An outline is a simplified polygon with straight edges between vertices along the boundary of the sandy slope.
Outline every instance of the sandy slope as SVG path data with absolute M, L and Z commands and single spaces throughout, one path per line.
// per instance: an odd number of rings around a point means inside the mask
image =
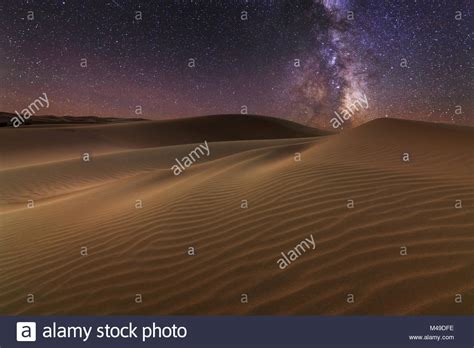
M 104 155 L 96 154 L 89 164 L 55 149 L 61 146 L 60 131 L 50 127 L 51 142 L 37 144 L 36 154 L 44 153 L 44 157 L 21 155 L 22 160 L 0 171 L 0 314 L 394 314 L 474 314 L 474 129 L 386 119 L 375 121 L 345 133 L 326 137 L 298 138 L 290 128 L 288 138 L 263 140 L 224 141 L 222 128 L 210 144 L 211 156 L 195 164 L 176 178 L 169 169 L 174 158 L 186 155 L 194 145 L 154 144 L 144 127 L 127 136 L 127 125 L 108 125 L 115 130 L 94 131 L 97 138 L 81 138 L 91 147 L 110 146 Z M 287 251 L 312 233 L 315 239 L 317 250 L 307 252 L 283 271 L 279 269 L 276 262 L 282 251 Z M 210 136 L 214 128 L 202 125 L 198 133 L 186 132 L 181 141 L 200 142 L 196 135 L 206 129 Z M 2 149 L 11 148 L 11 139 L 1 138 Z M 411 162 L 401 162 L 402 152 L 410 152 Z M 27 199 L 35 199 L 35 209 L 25 209 Z M 143 199 L 143 209 L 134 209 L 135 199 Z M 348 293 L 355 294 L 355 304 L 345 302 Z M 28 304 L 25 297 L 35 293 L 36 303 Z M 249 200 L 249 209 L 240 209 L 241 199 Z M 346 209 L 347 199 L 355 200 L 355 209 Z M 134 303 L 136 293 L 143 294 L 143 304 Z M 302 152 L 302 162 L 294 162 L 294 152 Z M 80 256 L 81 246 L 88 246 L 89 256 Z M 400 256 L 400 246 L 408 247 L 408 256 Z M 454 209 L 456 199 L 462 199 L 463 209 Z M 249 303 L 241 304 L 241 293 L 248 294 Z M 189 246 L 196 248 L 196 256 L 186 255 Z M 455 303 L 455 294 L 462 294 L 463 303 Z M 190 129 L 187 123 L 171 127 Z
M 8 128 L 0 128 L 1 153 L 0 162 L 3 168 L 9 168 L 69 159 L 77 159 L 82 153 L 87 152 L 97 155 L 137 149 L 201 142 L 206 139 L 208 142 L 223 141 L 275 139 L 310 137 L 329 134 L 329 133 L 281 119 L 261 116 L 239 115 L 215 115 L 174 120 L 154 121 L 137 121 L 129 123 L 70 125 L 68 121 L 64 119 L 64 124 L 23 126 L 16 129 Z

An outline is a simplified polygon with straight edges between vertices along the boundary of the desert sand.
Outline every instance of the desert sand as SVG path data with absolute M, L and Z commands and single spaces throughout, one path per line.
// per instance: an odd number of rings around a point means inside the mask
M 245 116 L 221 116 L 168 121 L 151 121 L 86 125 L 49 125 L 0 128 L 0 314 L 74 314 L 78 315 L 131 314 L 189 314 L 212 315 L 234 314 L 387 315 L 474 315 L 474 128 L 389 119 L 379 119 L 336 135 L 272 118 Z M 206 139 L 212 152 L 177 177 L 169 170 L 175 157 L 182 156 Z M 277 266 L 281 255 L 312 233 L 316 249 L 307 251 L 283 270 Z M 84 152 L 91 153 L 90 163 L 81 160 Z M 34 295 L 34 303 L 27 302 L 29 293 Z M 28 200 L 34 200 L 34 208 L 27 208 Z M 241 208 L 242 200 L 248 201 L 248 208 Z M 354 202 L 354 208 L 348 208 L 348 199 Z M 409 152 L 410 162 L 401 160 Z M 142 201 L 142 208 L 136 209 L 137 200 Z M 141 294 L 142 302 L 137 304 L 137 294 Z M 346 301 L 351 293 L 355 301 Z M 460 199 L 462 208 L 454 207 Z M 87 257 L 80 253 L 87 247 Z

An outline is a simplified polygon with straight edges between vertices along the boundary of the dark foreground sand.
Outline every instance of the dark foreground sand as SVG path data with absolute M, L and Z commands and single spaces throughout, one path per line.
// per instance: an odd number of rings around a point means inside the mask
M 388 119 L 377 120 L 334 136 L 275 119 L 235 117 L 232 122 L 223 117 L 161 122 L 143 122 L 97 125 L 31 126 L 15 129 L 0 127 L 0 314 L 314 314 L 337 315 L 474 314 L 474 129 Z M 175 158 L 181 158 L 206 139 L 211 155 L 196 162 L 178 177 L 169 170 Z M 312 233 L 317 246 L 307 251 L 284 270 L 278 269 L 278 258 Z M 93 154 L 90 163 L 81 160 L 83 151 Z M 410 162 L 401 161 L 404 152 L 410 153 Z M 36 296 L 33 305 L 27 302 L 28 293 Z M 143 201 L 142 209 L 135 209 L 136 199 Z M 347 200 L 354 200 L 354 209 L 347 209 Z M 88 256 L 81 256 L 81 247 L 88 247 Z M 135 303 L 136 294 L 142 294 L 143 303 Z M 34 200 L 35 208 L 27 208 L 28 199 Z M 190 246 L 196 249 L 194 257 L 187 254 Z M 241 209 L 242 200 L 248 200 L 248 209 Z M 347 303 L 348 294 L 354 294 L 354 303 Z M 242 294 L 248 294 L 248 303 L 242 303 Z M 295 153 L 301 153 L 301 161 L 295 161 Z M 455 209 L 457 200 L 461 200 L 462 208 Z M 401 255 L 402 246 L 407 248 L 407 255 Z

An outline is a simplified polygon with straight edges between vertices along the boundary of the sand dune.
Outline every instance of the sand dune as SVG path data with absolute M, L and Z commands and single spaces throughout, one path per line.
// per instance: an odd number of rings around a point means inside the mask
M 252 140 L 312 137 L 331 134 L 330 133 L 301 125 L 281 119 L 260 116 L 238 115 L 217 115 L 166 121 L 147 121 L 122 123 L 71 125 L 66 120 L 60 124 L 43 124 L 18 127 L 13 133 L 11 128 L 0 128 L 0 139 L 2 139 L 2 168 L 8 168 L 68 159 L 77 159 L 82 153 L 87 152 L 97 155 L 134 149 L 151 148 L 189 143 L 196 143 L 205 140 L 209 142 L 224 141 Z
M 24 120 L 22 127 L 37 126 L 64 125 L 68 125 L 72 124 L 76 125 L 95 124 L 104 124 L 117 123 L 141 121 L 148 121 L 145 119 L 136 117 L 134 118 L 101 117 L 95 116 L 64 116 L 42 115 L 33 115 L 31 118 Z M 0 112 L 0 127 L 13 127 L 12 118 L 19 116 L 15 113 Z
M 474 314 L 474 129 L 383 118 L 334 136 L 284 121 L 265 118 L 209 118 L 107 125 L 0 129 L 2 167 L 0 186 L 0 314 L 316 314 L 335 315 Z M 208 140 L 212 155 L 194 164 L 178 177 L 169 170 L 175 157 L 183 156 L 202 140 Z M 282 271 L 277 264 L 277 258 L 312 233 L 317 244 Z M 90 163 L 81 162 L 79 154 L 90 149 L 94 156 Z M 27 294 L 35 294 L 35 304 L 27 304 Z M 33 210 L 25 207 L 29 198 L 36 202 Z M 409 163 L 401 161 L 404 152 L 411 154 Z M 135 303 L 136 294 L 143 294 L 143 303 Z M 79 255 L 83 246 L 88 247 L 88 256 Z M 346 200 L 354 200 L 355 208 L 348 209 Z M 195 256 L 187 255 L 188 247 L 195 247 Z M 248 209 L 241 209 L 241 200 L 248 200 Z M 347 294 L 354 294 L 354 303 L 347 303 Z M 136 200 L 143 201 L 143 208 L 135 209 Z M 407 247 L 407 256 L 400 255 L 400 247 Z M 455 209 L 456 200 L 462 200 L 462 209 Z M 248 294 L 248 303 L 241 303 L 242 294 Z M 462 294 L 462 303 L 455 303 L 456 294 Z M 295 153 L 301 153 L 301 161 L 294 161 Z

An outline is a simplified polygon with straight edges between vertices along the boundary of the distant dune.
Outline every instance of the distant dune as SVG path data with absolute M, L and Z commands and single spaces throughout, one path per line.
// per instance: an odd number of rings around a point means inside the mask
M 3 163 L 0 175 L 0 314 L 219 314 L 414 315 L 472 315 L 474 310 L 474 128 L 387 119 L 375 120 L 357 128 L 334 135 L 278 119 L 252 116 L 220 116 L 177 120 L 98 125 L 47 126 L 0 129 L 0 157 Z M 199 160 L 178 177 L 169 170 L 175 158 L 182 157 L 205 139 L 209 144 L 210 156 Z M 282 271 L 276 264 L 281 255 L 312 233 L 316 245 Z M 92 161 L 82 162 L 81 153 L 91 151 Z M 35 296 L 35 304 L 27 304 L 28 293 Z M 88 256 L 80 256 L 82 246 L 88 248 Z M 137 294 L 143 295 L 143 303 L 135 303 Z M 410 162 L 402 161 L 403 153 L 409 153 Z M 135 209 L 136 200 L 142 200 L 143 208 Z M 354 303 L 347 303 L 348 294 L 354 294 Z M 35 202 L 35 208 L 27 209 L 29 199 Z M 196 248 L 194 257 L 187 254 L 190 247 Z M 241 303 L 242 294 L 248 295 L 248 303 Z M 462 208 L 455 209 L 456 200 L 462 200 Z M 241 208 L 242 200 L 249 201 L 246 210 Z M 462 294 L 462 303 L 455 303 L 457 294 Z M 354 208 L 348 209 L 348 200 L 354 201 Z
M 205 140 L 209 142 L 224 141 L 275 139 L 312 137 L 331 133 L 319 130 L 281 119 L 261 116 L 239 115 L 217 115 L 166 121 L 156 121 L 116 123 L 71 125 L 66 122 L 55 124 L 46 124 L 38 126 L 27 126 L 15 128 L 10 127 L 0 128 L 0 135 L 2 143 L 2 159 L 4 168 L 61 160 L 78 158 L 84 151 L 95 155 L 135 149 L 152 148 L 163 146 L 197 143 Z
M 38 116 L 35 115 L 26 120 L 23 126 L 28 126 L 35 125 L 33 126 L 44 125 L 55 125 L 78 124 L 96 124 L 119 123 L 125 122 L 146 121 L 146 119 L 140 118 L 121 118 L 109 117 L 87 116 L 54 116 L 50 115 Z M 0 112 L 0 127 L 13 127 L 11 120 L 12 118 L 18 116 L 13 113 Z

